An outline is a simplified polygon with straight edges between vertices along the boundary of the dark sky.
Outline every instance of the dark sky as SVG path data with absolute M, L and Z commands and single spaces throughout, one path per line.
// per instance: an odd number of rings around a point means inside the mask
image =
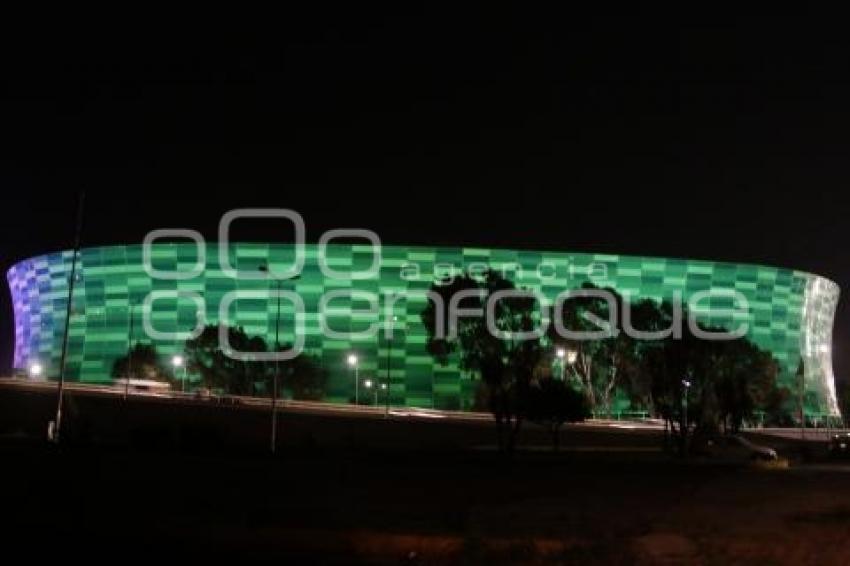
M 212 236 L 221 212 L 237 206 L 290 207 L 304 214 L 311 240 L 330 227 L 374 228 L 387 243 L 462 244 L 657 255 L 763 263 L 814 271 L 850 289 L 850 268 L 844 248 L 850 177 L 850 48 L 842 30 L 770 28 L 748 24 L 659 25 L 512 14 L 486 18 L 451 15 L 336 13 L 318 15 L 289 14 L 270 27 L 196 33 L 194 29 L 110 28 L 110 33 L 45 29 L 3 33 L 0 78 L 0 191 L 0 270 L 29 255 L 71 246 L 75 194 L 85 187 L 89 201 L 84 245 L 137 242 L 153 227 L 196 227 Z M 6 293 L 0 302 L 0 370 L 10 366 L 12 321 Z M 850 335 L 850 310 L 842 305 L 836 339 L 839 377 L 850 373 L 850 357 L 842 346 Z M 267 225 L 245 236 L 287 238 Z

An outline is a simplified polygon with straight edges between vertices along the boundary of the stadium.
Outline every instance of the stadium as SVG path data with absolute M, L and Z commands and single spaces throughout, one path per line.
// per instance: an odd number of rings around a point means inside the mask
M 88 383 L 111 383 L 113 362 L 127 353 L 131 343 L 153 343 L 162 357 L 182 353 L 185 338 L 204 324 L 228 323 L 274 343 L 278 310 L 269 293 L 275 290 L 298 294 L 304 310 L 288 299 L 280 304 L 280 341 L 286 345 L 303 341 L 304 351 L 316 357 L 329 374 L 325 400 L 338 403 L 350 401 L 353 377 L 347 359 L 356 354 L 358 379 L 389 380 L 389 402 L 397 406 L 470 410 L 476 393 L 475 377 L 459 370 L 456 362 L 441 366 L 427 351 L 427 333 L 420 319 L 432 282 L 465 271 L 497 269 L 519 287 L 534 290 L 552 299 L 565 289 L 577 289 L 587 282 L 635 297 L 662 301 L 679 294 L 685 299 L 709 290 L 735 290 L 747 299 L 748 311 L 731 321 L 725 304 L 711 302 L 718 310 L 701 318 L 707 323 L 726 326 L 734 322 L 747 322 L 749 340 L 772 353 L 781 366 L 780 382 L 796 393 L 796 371 L 803 361 L 806 414 L 814 417 L 839 415 L 832 366 L 832 327 L 839 296 L 839 286 L 823 277 L 791 269 L 708 261 L 578 253 L 535 252 L 499 249 L 340 245 L 306 245 L 297 254 L 292 245 L 248 243 L 227 245 L 182 242 L 88 248 L 79 251 L 69 323 L 66 375 L 70 380 Z M 66 250 L 20 261 L 7 272 L 15 316 L 15 367 L 22 370 L 37 362 L 48 376 L 58 376 L 68 305 L 73 253 Z M 336 331 L 331 337 L 323 329 L 318 312 L 324 296 L 338 291 L 327 321 Z M 357 303 L 367 296 L 390 297 L 389 308 L 368 309 Z M 393 327 L 392 338 L 361 335 L 362 329 L 372 326 Z M 288 271 L 295 264 L 298 273 L 282 280 L 268 275 Z M 230 306 L 220 313 L 223 300 Z

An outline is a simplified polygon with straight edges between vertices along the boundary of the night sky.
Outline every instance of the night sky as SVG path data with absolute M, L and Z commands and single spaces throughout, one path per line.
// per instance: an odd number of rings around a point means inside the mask
M 649 26 L 512 14 L 485 18 L 419 14 L 400 17 L 360 13 L 283 16 L 272 29 L 248 28 L 195 35 L 185 28 L 129 30 L 112 26 L 110 34 L 40 29 L 38 33 L 3 34 L 0 79 L 0 211 L 0 269 L 29 256 L 71 246 L 76 194 L 86 188 L 88 203 L 83 245 L 139 243 L 148 230 L 163 227 L 195 227 L 213 238 L 220 214 L 234 207 L 287 207 L 303 213 L 311 241 L 331 227 L 365 227 L 377 231 L 386 243 L 471 245 L 666 256 L 760 263 L 802 269 L 829 277 L 850 290 L 850 266 L 845 253 L 850 177 L 850 50 L 840 30 L 757 31 L 752 25 Z M 836 337 L 837 377 L 850 376 L 850 309 L 842 301 Z M 7 292 L 0 298 L 0 373 L 11 366 L 13 320 Z M 242 237 L 286 241 L 290 232 L 271 223 L 240 227 Z

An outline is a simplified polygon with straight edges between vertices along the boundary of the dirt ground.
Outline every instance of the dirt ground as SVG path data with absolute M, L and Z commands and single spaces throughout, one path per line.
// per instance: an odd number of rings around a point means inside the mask
M 9 416 L 31 414 L 30 399 L 5 399 L 0 423 L 14 423 L 14 430 L 0 430 L 0 545 L 35 562 L 51 558 L 92 561 L 160 560 L 273 561 L 289 564 L 505 564 L 516 563 L 609 564 L 850 564 L 850 463 L 793 464 L 786 469 L 760 468 L 745 461 L 729 463 L 706 459 L 682 460 L 659 451 L 659 438 L 629 431 L 607 432 L 571 429 L 564 434 L 561 452 L 552 452 L 531 432 L 523 439 L 525 448 L 509 459 L 481 446 L 492 439 L 493 430 L 434 423 L 424 427 L 339 419 L 309 421 L 292 414 L 283 419 L 284 441 L 277 457 L 216 442 L 193 444 L 198 436 L 176 434 L 180 442 L 158 442 L 185 428 L 168 419 L 203 418 L 207 424 L 194 433 L 212 430 L 209 423 L 238 421 L 245 429 L 266 431 L 266 418 L 229 412 L 205 414 L 143 406 L 134 407 L 135 422 L 95 405 L 77 408 L 90 418 L 89 427 L 144 432 L 153 420 L 163 427 L 153 436 L 124 435 L 126 442 L 72 444 L 59 448 L 49 446 Z
M 0 446 L 4 547 L 25 547 L 27 555 L 37 559 L 59 551 L 70 556 L 108 557 L 130 553 L 134 556 L 277 558 L 316 563 L 456 564 L 479 563 L 684 564 L 846 564 L 850 546 L 850 468 L 770 470 L 672 461 L 654 456 L 621 454 L 615 459 L 594 454 L 519 454 L 509 462 L 494 454 L 430 454 L 425 458 L 413 452 L 295 453 L 270 458 L 88 449 L 62 453 L 39 444 L 6 439 Z

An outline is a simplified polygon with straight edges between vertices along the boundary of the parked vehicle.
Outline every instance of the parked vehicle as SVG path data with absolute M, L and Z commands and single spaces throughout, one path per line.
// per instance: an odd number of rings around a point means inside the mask
M 693 453 L 730 460 L 738 460 L 742 461 L 749 460 L 774 461 L 778 459 L 778 453 L 772 448 L 755 444 L 743 436 L 737 435 L 729 435 L 725 436 L 715 436 L 707 439 L 694 448 Z
M 840 433 L 832 436 L 829 447 L 829 456 L 836 459 L 850 459 L 850 433 Z

